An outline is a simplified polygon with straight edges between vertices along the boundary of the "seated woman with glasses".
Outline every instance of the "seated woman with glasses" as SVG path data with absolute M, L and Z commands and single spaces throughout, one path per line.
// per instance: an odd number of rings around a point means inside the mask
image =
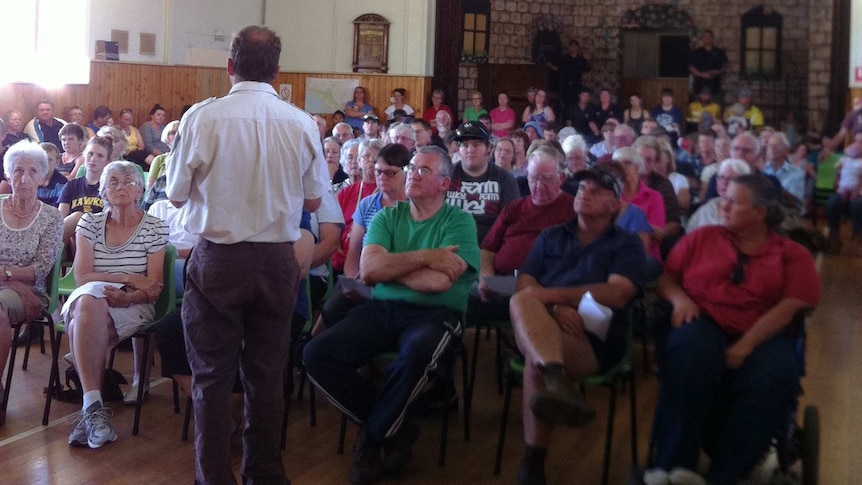
M 375 215 L 386 207 L 393 206 L 400 201 L 406 201 L 406 174 L 404 170 L 410 160 L 410 152 L 402 145 L 395 143 L 380 148 L 373 165 L 376 182 L 376 192 L 361 199 L 353 214 L 349 237 L 349 243 L 344 266 L 344 276 L 360 280 L 359 269 L 360 255 L 364 245 L 366 231 Z M 342 291 L 337 291 L 324 304 L 322 313 L 312 334 L 316 335 L 343 318 L 351 308 L 362 302 L 360 296 L 343 288 Z
M 720 206 L 721 198 L 725 196 L 727 188 L 730 182 L 739 176 L 751 174 L 751 170 L 750 166 L 742 160 L 736 159 L 727 159 L 720 163 L 717 173 L 716 186 L 719 197 L 713 198 L 704 203 L 691 215 L 686 223 L 686 233 L 689 233 L 701 227 L 709 225 L 717 225 L 721 223 Z
M 69 296 L 62 312 L 70 342 L 71 355 L 84 391 L 82 412 L 69 437 L 70 446 L 97 448 L 116 440 L 117 436 L 109 419 L 110 411 L 103 406 L 100 390 L 108 352 L 118 342 L 131 336 L 141 325 L 151 322 L 155 315 L 155 304 L 163 285 L 163 267 L 168 231 L 163 221 L 144 212 L 139 206 L 143 185 L 142 177 L 132 162 L 111 162 L 102 172 L 98 191 L 105 204 L 104 212 L 83 214 L 76 231 L 77 249 L 73 266 L 76 283 L 80 286 Z M 136 347 L 135 372 L 132 388 L 127 395 L 136 397 L 140 372 L 138 351 Z
M 644 484 L 692 483 L 733 484 L 748 475 L 766 452 L 774 435 L 787 420 L 787 412 L 799 391 L 800 366 L 795 339 L 788 327 L 798 311 L 814 307 L 820 302 L 820 284 L 812 256 L 804 247 L 776 233 L 783 215 L 770 180 L 760 175 L 744 175 L 731 180 L 720 203 L 722 225 L 704 227 L 682 238 L 668 256 L 656 293 L 672 305 L 671 331 L 667 339 L 665 360 L 660 369 L 660 385 L 654 434 L 656 444 L 655 467 L 644 473 Z M 705 483 L 695 472 L 701 447 L 712 456 Z

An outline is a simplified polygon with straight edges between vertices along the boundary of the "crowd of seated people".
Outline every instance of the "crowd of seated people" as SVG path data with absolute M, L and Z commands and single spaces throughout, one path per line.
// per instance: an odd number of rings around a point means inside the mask
M 408 104 L 406 90 L 394 89 L 392 104 L 378 115 L 361 85 L 328 127 L 319 117 L 321 158 L 327 162 L 329 187 L 317 212 L 304 215 L 305 242 L 311 300 L 298 307 L 291 334 L 295 339 L 306 321 L 321 312 L 303 357 L 310 378 L 338 408 L 361 425 L 350 473 L 352 483 L 369 483 L 398 473 L 410 458 L 419 429 L 407 417 L 425 391 L 446 405 L 457 399 L 451 373 L 452 346 L 471 320 L 510 319 L 516 346 L 524 358 L 524 454 L 518 478 L 520 484 L 545 484 L 543 464 L 553 425 L 583 426 L 595 414 L 574 379 L 609 368 L 622 356 L 626 324 L 622 312 L 649 282 L 659 282 L 659 293 L 675 305 L 671 340 L 707 338 L 716 349 L 751 331 L 752 345 L 732 363 L 741 368 L 749 354 L 776 337 L 781 316 L 819 301 L 792 288 L 762 288 L 761 314 L 749 315 L 745 329 L 712 313 L 716 304 L 690 284 L 686 258 L 699 258 L 706 233 L 722 238 L 722 279 L 741 267 L 742 281 L 716 282 L 730 292 L 759 279 L 749 267 L 767 267 L 774 248 L 797 255 L 800 250 L 781 235 L 800 223 L 810 168 L 782 132 L 764 130 L 749 91 L 739 91 L 738 104 L 721 116 L 705 89 L 685 118 L 670 90 L 661 91 L 661 104 L 650 111 L 636 94 L 625 111 L 606 88 L 594 93 L 583 85 L 565 113 L 555 113 L 545 89 L 528 89 L 529 104 L 518 118 L 505 92 L 496 93 L 497 107 L 486 110 L 481 92 L 471 90 L 468 108 L 459 116 L 444 104 L 444 92 L 435 89 L 421 115 Z M 8 283 L 0 286 L 0 313 L 0 342 L 11 320 L 23 321 L 44 306 L 45 257 L 65 245 L 77 282 L 87 289 L 69 299 L 62 312 L 70 333 L 71 356 L 85 390 L 82 412 L 69 438 L 70 445 L 97 448 L 117 439 L 98 389 L 106 351 L 152 315 L 164 277 L 173 277 L 182 287 L 181 268 L 176 275 L 161 275 L 165 244 L 179 248 L 180 268 L 194 245 L 194 236 L 184 232 L 181 213 L 165 199 L 165 179 L 179 120 L 166 122 L 166 110 L 156 103 L 140 129 L 133 126 L 134 112 L 123 108 L 113 126 L 109 107 L 96 107 L 90 124 L 82 126 L 82 112 L 70 123 L 53 117 L 53 104 L 43 100 L 25 129 L 20 113 L 12 110 L 3 118 L 4 176 L 0 191 L 13 194 L 3 205 L 2 239 L 34 219 L 57 227 L 23 236 L 38 251 L 0 257 Z M 695 466 L 686 450 L 702 443 L 698 435 L 672 441 L 676 428 L 688 431 L 699 416 L 663 417 L 656 425 L 660 433 L 658 466 L 647 473 L 648 483 L 669 483 Z M 850 148 L 840 170 L 842 191 L 831 202 L 830 227 L 840 223 L 841 210 L 855 211 L 862 150 Z M 159 339 L 166 374 L 191 390 L 181 344 L 176 343 L 179 311 Z M 385 351 L 399 352 L 379 393 L 356 371 L 370 359 Z M 609 332 L 599 335 L 586 326 L 577 309 L 585 297 L 613 311 Z M 687 406 L 678 399 L 684 376 L 662 373 L 660 406 Z M 325 300 L 327 281 L 334 274 L 353 280 Z M 114 247 L 132 240 L 134 258 L 117 263 Z M 704 335 L 676 336 L 684 322 L 696 320 Z M 88 282 L 113 283 L 96 296 Z M 754 240 L 738 236 L 753 227 L 764 237 Z M 370 296 L 359 296 L 354 285 L 371 286 Z M 141 383 L 137 366 L 128 399 Z M 511 292 L 496 291 L 502 278 L 509 281 Z M 691 355 L 667 354 L 689 366 Z M 810 268 L 781 268 L 808 277 Z M 751 467 L 748 459 L 736 466 L 740 474 Z M 762 451 L 760 435 L 749 452 Z M 686 128 L 693 129 L 691 146 L 685 142 Z

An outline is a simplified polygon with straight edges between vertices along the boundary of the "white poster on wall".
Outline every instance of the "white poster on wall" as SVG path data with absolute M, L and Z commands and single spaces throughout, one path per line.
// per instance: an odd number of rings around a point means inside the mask
M 336 110 L 343 110 L 346 103 L 352 100 L 354 90 L 359 84 L 359 79 L 334 79 L 314 78 L 310 77 L 306 79 L 305 110 L 310 113 L 315 114 L 328 114 L 332 113 Z
M 292 90 L 293 92 L 292 84 L 279 84 L 279 96 L 284 102 L 292 103 Z
M 862 2 L 858 1 L 852 1 L 851 6 L 850 46 L 849 86 L 853 88 L 862 88 Z

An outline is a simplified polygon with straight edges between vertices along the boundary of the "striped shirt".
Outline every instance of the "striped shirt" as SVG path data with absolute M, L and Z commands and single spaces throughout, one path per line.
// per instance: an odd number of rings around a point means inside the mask
M 147 257 L 157 252 L 165 247 L 167 243 L 168 231 L 166 224 L 155 216 L 145 214 L 136 230 L 127 241 L 117 247 L 109 247 L 105 241 L 105 233 L 106 223 L 109 211 L 97 213 L 85 213 L 79 222 L 76 231 L 84 236 L 94 247 L 93 271 L 100 273 L 114 273 L 147 275 Z

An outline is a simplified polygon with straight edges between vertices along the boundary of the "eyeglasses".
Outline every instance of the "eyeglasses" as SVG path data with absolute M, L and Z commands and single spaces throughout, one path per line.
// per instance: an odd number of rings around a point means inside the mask
M 730 279 L 733 284 L 738 285 L 742 284 L 746 278 L 745 265 L 749 264 L 750 258 L 747 254 L 739 252 L 737 255 L 737 260 L 736 264 L 732 270 L 730 275 Z
M 114 180 L 107 184 L 108 188 L 115 190 L 121 187 L 126 188 L 134 187 L 138 185 L 136 181 L 126 181 L 122 182 Z
M 403 168 L 398 168 L 396 169 L 385 169 L 387 170 L 375 169 L 374 171 L 377 176 L 385 176 L 388 178 L 392 178 L 397 176 L 398 174 L 403 172 Z M 422 175 L 421 172 L 422 169 L 418 169 L 420 170 L 420 176 Z
M 395 142 L 401 142 L 414 141 L 412 137 L 405 135 L 399 135 L 392 138 Z
M 716 179 L 718 183 L 719 182 L 725 183 L 733 180 L 736 178 L 731 176 L 717 175 Z
M 427 167 L 418 167 L 411 163 L 406 166 L 407 173 L 411 175 L 417 174 L 421 177 L 429 177 L 435 174 L 434 173 L 433 170 Z
M 529 184 L 534 185 L 532 184 L 540 183 L 543 185 L 548 185 L 552 184 L 555 180 L 559 180 L 559 176 L 552 174 L 546 174 L 540 176 L 528 175 L 527 179 L 528 179 Z

